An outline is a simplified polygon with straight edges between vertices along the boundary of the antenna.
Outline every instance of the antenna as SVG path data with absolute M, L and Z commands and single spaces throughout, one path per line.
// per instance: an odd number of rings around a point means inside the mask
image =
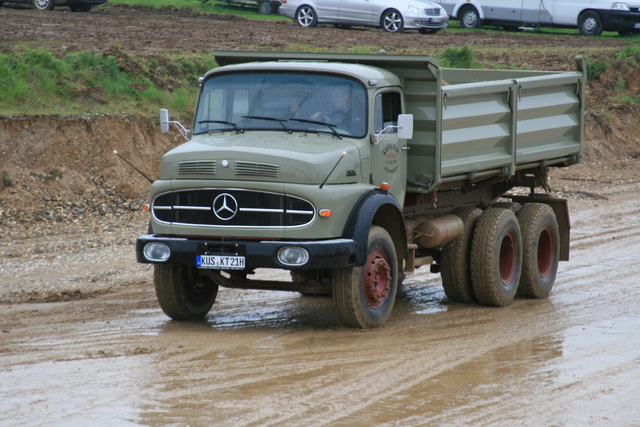
M 322 189 L 322 188 L 328 179 L 342 159 L 344 157 L 347 155 L 346 151 L 343 151 L 340 158 L 338 160 L 323 182 L 322 183 L 319 188 Z
M 121 155 L 119 154 L 117 150 L 113 150 L 114 154 L 115 154 L 123 160 L 139 173 L 146 178 L 149 182 L 153 184 L 154 181 L 151 179 L 137 168 Z

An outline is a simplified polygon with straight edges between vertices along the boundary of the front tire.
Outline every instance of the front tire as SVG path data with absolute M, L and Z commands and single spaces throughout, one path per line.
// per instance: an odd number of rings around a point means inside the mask
M 392 239 L 385 229 L 377 226 L 372 226 L 369 231 L 367 253 L 367 259 L 364 266 L 360 267 L 338 269 L 334 271 L 333 295 L 340 319 L 346 327 L 365 329 L 382 326 L 387 320 L 393 307 L 397 292 L 398 272 L 398 264 Z
M 154 279 L 156 295 L 163 311 L 166 315 L 175 320 L 202 320 L 210 310 L 217 296 L 218 286 L 207 279 L 198 275 L 197 268 L 176 265 L 156 264 L 154 271 Z
M 480 304 L 490 306 L 508 306 L 513 300 L 517 291 L 522 269 L 522 238 L 517 218 L 511 210 L 500 208 L 488 208 L 479 219 L 474 232 L 471 253 L 471 274 L 474 293 Z
M 559 230 L 555 214 L 549 205 L 532 203 L 524 205 L 517 215 L 521 230 L 523 243 L 523 265 L 518 294 L 523 297 L 540 299 L 548 296 L 554 284 L 559 262 Z
M 55 0 L 32 0 L 32 3 L 34 7 L 38 10 L 43 11 L 49 11 L 53 9 L 55 4 Z
M 462 28 L 471 29 L 477 29 L 481 27 L 481 21 L 480 16 L 477 10 L 472 6 L 467 6 L 461 13 L 459 18 L 460 22 Z
M 303 27 L 316 27 L 318 24 L 318 19 L 316 11 L 312 7 L 307 5 L 303 5 L 298 8 L 295 15 L 295 18 L 298 24 Z
M 381 25 L 384 30 L 388 32 L 395 33 L 401 33 L 404 29 L 404 22 L 401 13 L 396 10 L 392 9 L 384 12 L 381 18 Z
M 591 11 L 585 11 L 580 17 L 578 21 L 578 26 L 580 34 L 584 36 L 600 36 L 603 31 L 603 27 L 602 22 L 600 16 L 597 12 Z

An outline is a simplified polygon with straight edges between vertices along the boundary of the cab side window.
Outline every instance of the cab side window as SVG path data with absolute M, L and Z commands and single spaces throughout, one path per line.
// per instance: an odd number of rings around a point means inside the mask
M 396 126 L 398 115 L 402 113 L 401 108 L 401 97 L 399 92 L 385 92 L 387 93 L 378 94 L 375 99 L 374 106 L 374 129 L 375 133 L 379 133 L 387 126 Z M 388 131 L 392 133 L 397 133 L 397 128 L 393 128 Z

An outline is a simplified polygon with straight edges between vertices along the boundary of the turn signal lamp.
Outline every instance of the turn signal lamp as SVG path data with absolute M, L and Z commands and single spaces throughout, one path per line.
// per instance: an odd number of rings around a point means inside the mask
M 145 212 L 149 212 L 150 208 L 150 205 L 147 203 L 143 205 L 143 209 Z
M 329 217 L 332 215 L 332 210 L 330 209 L 322 209 L 319 211 L 319 215 L 322 217 L 328 218 Z
M 383 182 L 381 183 L 379 188 L 384 191 L 388 191 L 389 189 L 389 184 L 387 182 Z

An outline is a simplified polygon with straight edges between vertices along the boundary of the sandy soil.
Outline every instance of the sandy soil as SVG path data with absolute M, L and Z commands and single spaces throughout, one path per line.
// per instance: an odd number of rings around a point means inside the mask
M 611 70 L 590 86 L 585 164 L 552 172 L 551 188 L 569 198 L 572 215 L 572 260 L 561 265 L 551 298 L 539 301 L 519 300 L 505 309 L 448 303 L 438 276 L 421 271 L 410 277 L 386 327 L 365 333 L 341 327 L 331 300 L 286 293 L 222 289 L 206 323 L 170 322 L 156 304 L 150 267 L 135 263 L 133 246 L 136 236 L 146 231 L 147 217 L 138 207 L 145 201 L 148 183 L 112 154 L 113 149 L 140 160 L 144 173 L 156 177 L 158 157 L 180 139 L 159 134 L 155 123 L 140 117 L 93 116 L 0 118 L 0 169 L 10 171 L 16 185 L 0 189 L 0 405 L 1 425 L 333 425 L 422 425 L 637 426 L 637 402 L 640 397 L 640 253 L 640 183 L 638 110 L 599 102 L 621 74 L 631 85 L 638 80 L 637 70 Z M 0 50 L 10 50 L 19 45 L 108 49 L 115 43 L 130 54 L 159 54 L 173 51 L 252 47 L 278 49 L 299 45 L 338 47 L 347 45 L 376 46 L 391 52 L 430 53 L 432 49 L 466 45 L 496 46 L 485 54 L 507 66 L 531 64 L 530 68 L 569 69 L 568 53 L 582 50 L 596 57 L 607 57 L 629 42 L 566 36 L 541 39 L 535 35 L 474 33 L 423 35 L 408 33 L 393 36 L 377 30 L 300 29 L 291 22 L 256 23 L 229 16 L 200 16 L 187 11 L 135 12 L 129 9 L 75 15 L 60 9 L 48 14 L 6 5 L 0 8 Z M 260 275 L 277 276 L 279 272 L 261 271 Z M 507 54 L 506 46 L 521 49 Z

